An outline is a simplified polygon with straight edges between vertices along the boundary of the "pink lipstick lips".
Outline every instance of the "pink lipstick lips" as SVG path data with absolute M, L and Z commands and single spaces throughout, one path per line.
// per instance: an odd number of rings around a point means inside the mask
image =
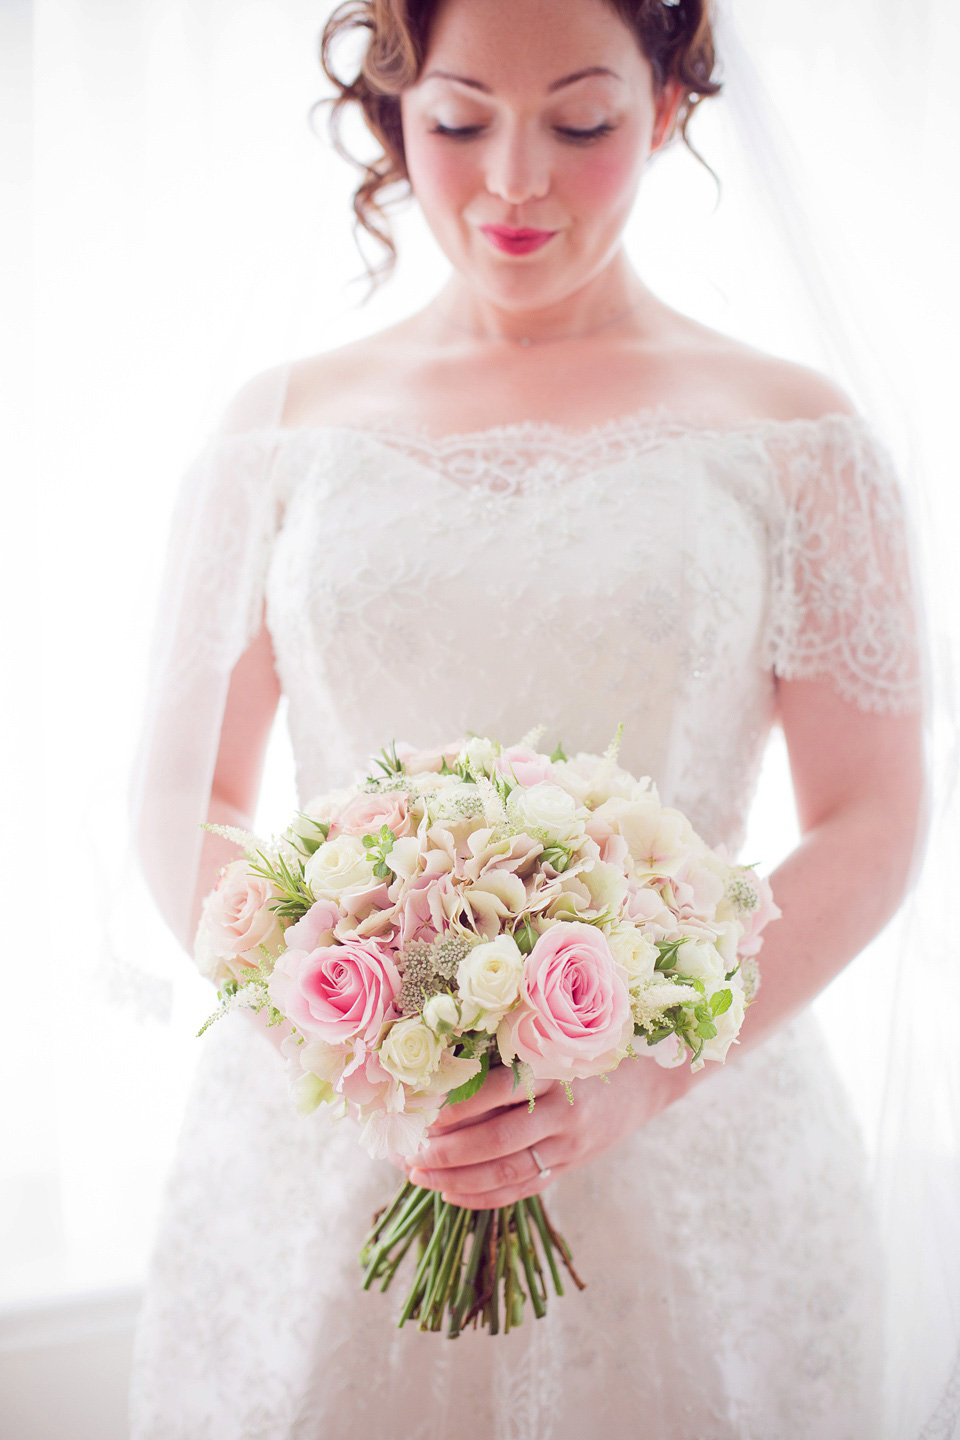
M 485 225 L 480 228 L 488 239 L 501 250 L 511 254 L 524 254 L 540 248 L 557 232 L 540 230 Z

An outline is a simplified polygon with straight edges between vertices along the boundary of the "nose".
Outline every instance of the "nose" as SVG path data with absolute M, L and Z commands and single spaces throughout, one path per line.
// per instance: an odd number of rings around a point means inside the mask
M 510 204 L 518 205 L 532 198 L 540 198 L 548 192 L 550 181 L 548 162 L 544 146 L 520 124 L 505 124 L 487 149 L 486 182 L 488 190 Z

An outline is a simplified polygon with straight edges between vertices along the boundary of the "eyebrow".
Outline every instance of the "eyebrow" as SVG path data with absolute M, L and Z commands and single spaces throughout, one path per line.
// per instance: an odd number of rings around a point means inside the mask
M 601 75 L 611 76 L 619 81 L 623 78 L 614 71 L 605 66 L 591 66 L 555 80 L 546 87 L 549 94 L 590 76 Z M 439 78 L 454 81 L 488 94 L 493 93 L 490 87 L 478 80 L 439 70 L 431 70 L 422 79 Z

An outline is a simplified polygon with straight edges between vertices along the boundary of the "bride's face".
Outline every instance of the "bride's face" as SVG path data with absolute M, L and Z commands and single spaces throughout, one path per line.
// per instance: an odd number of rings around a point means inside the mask
M 616 250 L 646 162 L 670 115 L 674 92 L 656 97 L 652 69 L 631 31 L 602 0 L 442 0 L 433 22 L 421 78 L 400 97 L 407 168 L 413 191 L 438 242 L 461 275 L 506 307 L 531 308 L 558 300 L 598 272 Z M 484 226 L 553 231 L 543 245 L 522 254 L 502 249 Z

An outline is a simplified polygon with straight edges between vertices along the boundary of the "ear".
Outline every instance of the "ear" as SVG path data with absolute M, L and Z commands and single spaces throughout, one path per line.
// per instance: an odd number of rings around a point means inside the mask
M 684 88 L 678 80 L 673 78 L 667 82 L 658 98 L 651 147 L 651 155 L 661 148 L 672 135 L 678 111 L 684 96 Z

